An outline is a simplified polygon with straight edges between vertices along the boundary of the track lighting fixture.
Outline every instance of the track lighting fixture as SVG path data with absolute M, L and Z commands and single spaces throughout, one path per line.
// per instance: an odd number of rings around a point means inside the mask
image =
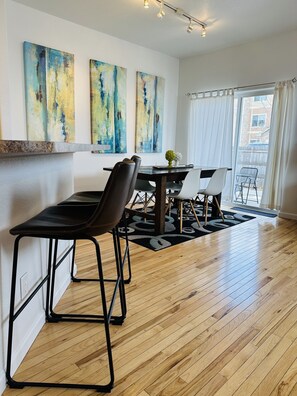
M 166 1 L 162 0 L 156 0 L 154 1 L 160 4 L 159 12 L 157 13 L 157 17 L 162 18 L 166 15 L 164 9 L 165 7 L 169 9 L 175 13 L 178 17 L 182 17 L 186 18 L 189 23 L 188 22 L 187 31 L 189 33 L 191 33 L 197 25 L 201 27 L 201 36 L 204 37 L 206 36 L 206 30 L 207 24 L 192 16 L 182 9 L 174 6 Z M 144 0 L 144 8 L 149 8 L 149 0 Z

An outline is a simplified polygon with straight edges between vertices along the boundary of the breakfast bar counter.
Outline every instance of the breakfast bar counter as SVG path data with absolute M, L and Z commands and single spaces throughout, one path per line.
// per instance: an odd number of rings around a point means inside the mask
M 56 154 L 62 154 L 79 152 L 86 151 L 98 151 L 102 150 L 107 147 L 105 146 L 95 144 L 73 143 L 60 142 L 40 141 L 16 140 L 0 140 L 0 158 L 10 157 L 15 156 L 35 155 Z

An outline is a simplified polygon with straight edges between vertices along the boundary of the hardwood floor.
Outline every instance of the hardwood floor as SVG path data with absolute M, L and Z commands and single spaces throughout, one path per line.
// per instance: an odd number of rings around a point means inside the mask
M 259 217 L 246 223 L 157 252 L 145 249 L 135 244 L 130 244 L 133 269 L 133 280 L 126 288 L 128 307 L 128 314 L 123 326 L 110 326 L 115 370 L 115 385 L 112 395 L 151 396 L 164 395 L 185 396 L 198 395 L 235 396 L 297 395 L 297 221 Z M 101 324 L 65 323 L 46 324 L 17 372 L 16 378 L 39 380 L 64 381 L 72 379 L 83 382 L 104 380 L 106 374 L 103 330 Z M 98 284 L 90 283 L 71 284 L 56 310 L 87 310 L 96 313 L 101 301 L 96 298 Z M 6 389 L 3 396 L 18 395 L 96 395 L 94 391 L 34 388 L 19 390 Z M 77 260 L 80 276 L 95 274 L 89 243 L 80 243 Z M 102 250 L 105 261 L 106 275 L 111 275 L 112 249 L 110 235 L 102 237 Z

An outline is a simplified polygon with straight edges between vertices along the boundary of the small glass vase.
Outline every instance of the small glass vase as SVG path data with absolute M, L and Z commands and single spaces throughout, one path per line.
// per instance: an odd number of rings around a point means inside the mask
M 175 167 L 179 166 L 179 160 L 174 160 L 174 165 Z

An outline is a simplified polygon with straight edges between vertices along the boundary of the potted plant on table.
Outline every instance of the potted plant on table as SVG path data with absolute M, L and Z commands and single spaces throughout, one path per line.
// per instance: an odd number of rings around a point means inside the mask
M 172 150 L 167 150 L 165 154 L 165 157 L 168 162 L 168 167 L 172 167 L 172 163 L 174 159 L 175 161 L 175 152 Z

